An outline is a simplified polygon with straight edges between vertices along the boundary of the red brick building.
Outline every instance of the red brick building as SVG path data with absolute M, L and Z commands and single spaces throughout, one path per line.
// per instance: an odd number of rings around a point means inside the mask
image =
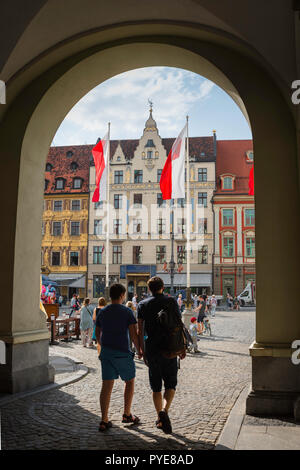
M 214 223 L 214 294 L 226 296 L 228 291 L 232 295 L 238 295 L 250 280 L 255 280 L 255 220 L 254 197 L 249 195 L 249 174 L 253 164 L 253 145 L 252 140 L 218 140 L 217 145 L 216 174 L 216 190 L 213 197 Z

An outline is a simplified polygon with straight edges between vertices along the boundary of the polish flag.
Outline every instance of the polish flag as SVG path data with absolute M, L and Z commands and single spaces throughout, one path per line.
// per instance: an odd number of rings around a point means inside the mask
M 184 179 L 185 169 L 185 145 L 187 134 L 187 124 L 186 124 L 172 146 L 161 174 L 160 185 L 163 200 L 179 198 L 185 198 L 185 183 Z
M 249 174 L 249 191 L 248 195 L 254 195 L 254 168 L 252 165 L 252 167 Z
M 95 146 L 92 150 L 92 152 L 95 164 L 95 179 L 96 187 L 93 195 L 92 202 L 107 201 L 107 173 L 109 141 L 108 132 Z

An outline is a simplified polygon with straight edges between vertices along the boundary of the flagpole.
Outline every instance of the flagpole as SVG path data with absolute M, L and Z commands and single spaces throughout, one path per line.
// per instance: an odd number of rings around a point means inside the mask
M 187 211 L 187 226 L 186 235 L 187 239 L 186 244 L 186 250 L 187 272 L 186 297 L 187 309 L 189 309 L 191 305 L 191 294 L 190 271 L 190 229 L 191 225 L 190 216 L 190 176 L 189 153 L 189 131 L 188 127 L 189 121 L 189 116 L 186 116 L 187 126 L 186 149 L 186 169 L 187 191 L 186 205 Z
M 109 237 L 110 215 L 110 121 L 108 124 L 108 143 L 107 166 L 106 197 L 107 209 L 106 238 L 106 281 L 105 294 L 106 300 L 109 300 Z

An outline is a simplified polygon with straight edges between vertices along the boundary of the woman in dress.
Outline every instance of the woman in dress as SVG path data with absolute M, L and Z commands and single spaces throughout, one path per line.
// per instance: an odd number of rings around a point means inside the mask
M 89 306 L 90 300 L 89 298 L 85 298 L 84 301 L 83 305 L 80 311 L 80 322 L 81 338 L 83 346 L 83 347 L 90 346 L 88 347 L 93 347 L 92 339 L 93 329 L 94 324 L 93 323 L 93 314 Z

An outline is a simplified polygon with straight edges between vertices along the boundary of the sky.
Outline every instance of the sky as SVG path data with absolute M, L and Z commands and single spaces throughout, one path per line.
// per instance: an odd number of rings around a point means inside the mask
M 82 98 L 69 112 L 60 126 L 53 140 L 52 145 L 79 145 L 96 143 L 97 139 L 105 135 L 107 128 L 107 123 L 111 121 L 111 139 L 137 139 L 141 137 L 146 121 L 149 116 L 149 98 L 153 103 L 153 116 L 156 121 L 160 137 L 177 137 L 185 123 L 186 115 L 189 115 L 189 136 L 209 136 L 215 128 L 218 140 L 229 139 L 252 139 L 251 132 L 247 122 L 237 106 L 227 93 L 212 82 L 197 74 L 182 69 L 166 67 L 148 67 L 133 70 L 118 75 L 104 82 L 93 89 Z

